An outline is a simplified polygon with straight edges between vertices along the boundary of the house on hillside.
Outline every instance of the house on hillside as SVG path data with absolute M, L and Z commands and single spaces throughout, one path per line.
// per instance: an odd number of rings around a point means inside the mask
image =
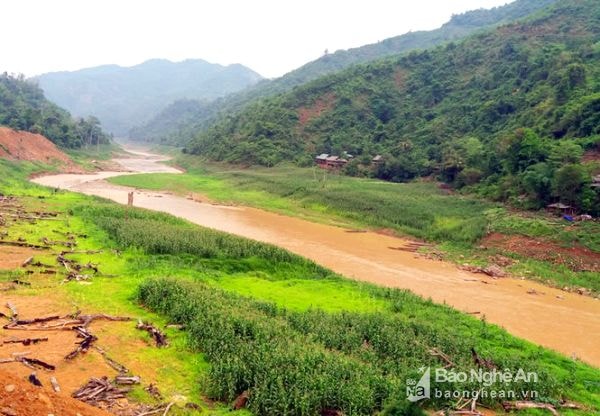
M 344 158 L 333 155 L 329 155 L 324 153 L 316 156 L 315 161 L 318 166 L 325 169 L 338 169 L 342 167 L 347 164 L 348 160 Z
M 326 165 L 327 159 L 329 156 L 328 154 L 324 153 L 321 154 L 317 156 L 316 156 L 315 160 L 316 164 L 320 167 L 325 167 Z
M 549 204 L 546 208 L 550 211 L 561 214 L 568 215 L 572 215 L 574 212 L 574 208 L 571 206 L 559 202 L 557 203 Z
M 380 155 L 376 155 L 376 156 L 372 158 L 372 164 L 377 165 L 383 164 L 384 160 L 382 156 Z

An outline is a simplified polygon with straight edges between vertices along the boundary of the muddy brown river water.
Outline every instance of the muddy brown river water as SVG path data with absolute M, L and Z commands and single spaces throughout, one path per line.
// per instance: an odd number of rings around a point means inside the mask
M 194 201 L 167 192 L 135 191 L 134 206 L 166 212 L 204 226 L 276 245 L 303 256 L 350 278 L 389 287 L 404 288 L 440 303 L 446 303 L 465 312 L 480 312 L 475 316 L 485 316 L 488 321 L 500 325 L 512 334 L 579 359 L 600 367 L 600 300 L 558 290 L 526 280 L 507 278 L 495 280 L 482 275 L 462 271 L 452 264 L 421 257 L 409 252 L 389 249 L 408 245 L 411 241 L 370 232 L 353 233 L 346 229 L 285 216 L 253 208 L 224 206 Z M 131 188 L 110 184 L 103 179 L 124 174 L 159 172 L 176 174 L 180 171 L 160 163 L 165 160 L 159 156 L 130 150 L 134 157 L 114 160 L 130 172 L 100 172 L 96 174 L 62 174 L 39 177 L 32 181 L 40 184 L 103 197 L 125 204 Z M 529 294 L 532 288 L 538 294 Z

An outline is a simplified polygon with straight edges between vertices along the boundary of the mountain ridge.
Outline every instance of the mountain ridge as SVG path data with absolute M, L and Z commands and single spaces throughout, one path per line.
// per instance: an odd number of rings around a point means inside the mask
M 220 65 L 200 59 L 188 59 L 177 63 L 164 59 L 152 59 L 133 66 L 104 65 L 73 71 L 51 72 L 34 77 L 49 99 L 66 108 L 76 115 L 85 116 L 90 114 L 98 117 L 106 128 L 116 134 L 123 135 L 135 124 L 142 122 L 156 114 L 164 105 L 177 99 L 188 98 L 213 99 L 244 88 L 262 79 L 258 73 L 240 64 Z
M 187 113 L 182 114 L 182 120 L 171 119 L 171 129 L 165 128 L 165 123 L 159 120 L 150 120 L 147 126 L 137 126 L 130 131 L 130 136 L 135 139 L 184 145 L 196 131 L 203 130 L 221 115 L 237 111 L 253 101 L 287 91 L 317 78 L 354 65 L 386 57 L 391 55 L 405 53 L 415 49 L 423 49 L 461 38 L 480 30 L 485 30 L 504 22 L 526 17 L 557 1 L 555 0 L 518 0 L 508 4 L 490 9 L 479 9 L 452 16 L 450 20 L 439 28 L 429 31 L 410 32 L 375 43 L 332 53 L 310 62 L 274 80 L 263 80 L 246 89 L 210 103 L 199 103 L 197 115 L 194 119 Z M 155 132 L 152 128 L 157 125 L 163 125 L 162 129 Z M 172 115 L 174 109 L 165 109 L 166 113 Z

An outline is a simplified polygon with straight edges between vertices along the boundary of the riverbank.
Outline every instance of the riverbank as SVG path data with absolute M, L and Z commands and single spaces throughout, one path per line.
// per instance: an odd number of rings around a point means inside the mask
M 538 213 L 510 210 L 500 205 L 453 193 L 430 182 L 400 184 L 346 177 L 317 169 L 291 167 L 242 169 L 219 164 L 199 162 L 197 158 L 178 156 L 174 163 L 187 168 L 187 173 L 176 177 L 169 175 L 138 175 L 111 179 L 111 183 L 151 190 L 167 190 L 199 199 L 225 204 L 250 206 L 312 221 L 358 229 L 365 229 L 427 241 L 436 247 L 422 247 L 419 251 L 432 251 L 434 256 L 444 258 L 460 265 L 500 268 L 514 277 L 537 281 L 556 288 L 598 297 L 600 291 L 600 222 L 584 222 L 570 223 L 547 213 Z
M 355 230 L 316 223 L 252 208 L 200 202 L 166 192 L 135 191 L 134 206 L 166 212 L 204 226 L 279 246 L 310 259 L 347 277 L 388 287 L 406 289 L 439 303 L 447 304 L 467 313 L 473 313 L 505 328 L 512 333 L 536 343 L 595 364 L 600 364 L 600 334 L 594 329 L 600 327 L 600 302 L 591 298 L 565 292 L 520 279 L 496 278 L 461 270 L 452 264 L 417 255 L 411 251 L 414 242 L 372 232 L 351 232 Z M 103 197 L 122 203 L 127 202 L 127 194 L 134 189 L 108 183 L 102 179 L 119 173 L 102 172 L 97 178 L 78 175 L 55 175 L 34 179 L 37 183 Z M 142 162 L 135 158 L 121 162 L 130 168 L 157 170 L 172 169 L 150 159 Z M 174 180 L 184 175 L 165 175 Z M 275 300 L 276 294 L 267 300 Z

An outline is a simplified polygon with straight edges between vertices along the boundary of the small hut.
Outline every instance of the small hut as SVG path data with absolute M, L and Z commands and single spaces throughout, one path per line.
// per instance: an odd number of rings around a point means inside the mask
M 383 157 L 380 155 L 376 155 L 376 156 L 372 158 L 372 163 L 375 165 L 379 165 L 383 163 L 384 161 Z
M 574 207 L 558 202 L 557 203 L 549 204 L 546 208 L 549 210 L 558 214 L 565 215 L 572 215 L 574 211 Z

